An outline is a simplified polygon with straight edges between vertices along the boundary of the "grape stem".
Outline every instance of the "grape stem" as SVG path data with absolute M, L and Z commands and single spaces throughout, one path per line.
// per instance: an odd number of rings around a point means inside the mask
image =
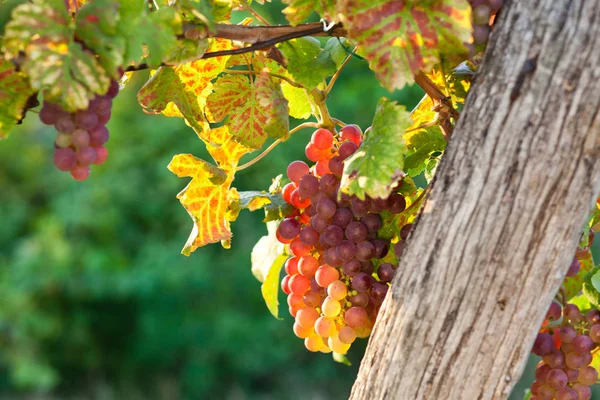
M 269 75 L 276 78 L 283 80 L 290 84 L 292 86 L 299 88 L 303 88 L 303 86 L 294 81 L 289 78 L 279 74 L 269 72 Z M 251 70 L 235 70 L 228 69 L 224 70 L 224 72 L 232 74 L 254 75 L 259 74 L 261 73 Z
M 333 122 L 337 125 L 341 126 L 342 127 L 346 126 L 347 124 L 340 120 L 335 118 L 332 118 Z
M 429 190 L 429 187 L 426 187 L 423 191 L 411 205 L 402 212 L 405 213 L 411 210 L 414 206 L 418 204 Z
M 440 127 L 447 141 L 449 140 L 453 132 L 454 127 L 450 120 L 452 117 L 456 122 L 459 117 L 459 113 L 455 110 L 449 97 L 445 96 L 442 92 L 429 78 L 423 71 L 418 71 L 415 77 L 415 81 L 425 92 L 432 100 L 434 105 L 433 110 L 438 113 L 438 118 L 436 118 L 439 122 Z
M 345 66 L 346 66 L 352 57 L 352 53 L 346 56 L 346 57 L 339 68 L 331 78 L 325 90 L 324 91 L 324 96 L 327 97 L 333 88 L 333 86 L 337 80 Z M 352 52 L 353 53 L 357 50 L 356 46 Z
M 319 118 L 318 119 L 321 127 L 328 129 L 335 133 L 335 123 L 332 118 L 328 110 L 326 103 L 327 96 L 324 91 L 317 88 L 314 88 L 310 93 L 312 96 L 315 105 L 318 110 L 319 114 Z
M 271 26 L 271 24 L 255 10 L 247 4 L 245 2 L 241 2 L 242 8 L 244 10 L 250 13 L 251 14 L 263 24 L 267 26 Z
M 270 151 L 283 141 L 282 139 L 277 139 L 267 148 L 263 152 L 253 159 L 244 164 L 237 167 L 235 171 L 239 171 L 249 167 L 256 163 L 266 156 Z M 305 122 L 290 130 L 288 136 L 290 136 L 294 133 L 302 129 L 307 128 L 318 128 L 321 126 L 317 123 L 311 122 Z

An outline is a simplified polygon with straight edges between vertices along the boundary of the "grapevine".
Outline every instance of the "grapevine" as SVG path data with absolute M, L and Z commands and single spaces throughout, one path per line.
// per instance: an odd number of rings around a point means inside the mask
M 272 26 L 266 17 L 247 2 L 193 1 L 37 0 L 12 5 L 10 17 L 2 26 L 0 68 L 0 139 L 25 120 L 28 111 L 38 112 L 42 124 L 55 127 L 54 151 L 50 158 L 57 170 L 69 172 L 74 180 L 93 182 L 90 166 L 108 162 L 109 123 L 118 91 L 127 90 L 131 76 L 148 75 L 136 98 L 145 113 L 182 119 L 212 158 L 206 161 L 189 154 L 176 154 L 167 168 L 179 177 L 192 179 L 177 196 L 194 226 L 181 252 L 187 256 L 202 246 L 217 242 L 230 249 L 234 240 L 231 225 L 243 209 L 264 211 L 268 233 L 254 247 L 251 264 L 269 312 L 279 318 L 278 290 L 285 292 L 293 332 L 310 352 L 333 353 L 335 361 L 344 362 L 355 340 L 369 338 L 391 288 L 411 261 L 404 255 L 435 181 L 436 171 L 464 108 L 470 87 L 505 5 L 503 0 L 437 0 L 418 3 L 392 0 L 326 2 L 286 0 L 283 12 L 290 25 Z M 590 250 L 595 232 L 600 228 L 600 207 L 598 202 L 582 232 L 580 245 L 533 344 L 532 353 L 542 358 L 526 397 L 531 400 L 588 400 L 598 377 L 600 361 L 600 273 Z M 390 93 L 414 83 L 424 91 L 424 97 L 412 111 L 384 97 L 379 100 L 370 126 L 364 129 L 331 116 L 327 102 L 351 63 L 362 63 Z M 307 161 L 293 160 L 268 190 L 240 191 L 234 186 L 236 173 L 267 161 L 271 151 L 308 128 L 314 130 L 304 150 Z M 252 16 L 233 25 L 237 11 Z M 322 22 L 305 22 L 315 12 Z M 39 99 L 42 107 L 33 111 Z

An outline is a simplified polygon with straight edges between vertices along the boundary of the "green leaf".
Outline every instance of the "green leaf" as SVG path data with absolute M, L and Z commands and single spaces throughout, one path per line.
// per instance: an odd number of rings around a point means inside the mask
M 266 304 L 270 312 L 278 319 L 278 304 L 279 278 L 281 269 L 288 256 L 284 254 L 284 245 L 279 242 L 276 237 L 276 232 L 279 222 L 274 221 L 267 223 L 268 235 L 261 238 L 254 247 L 251 254 L 252 268 L 252 273 L 262 284 L 261 291 Z
M 16 71 L 14 65 L 9 61 L 0 59 L 0 139 L 6 138 L 9 132 L 24 115 L 24 110 L 29 98 L 34 92 L 31 88 L 25 74 Z
M 179 15 L 173 8 L 167 7 L 163 7 L 156 12 L 139 14 L 133 20 L 123 19 L 119 25 L 120 34 L 126 39 L 126 50 L 124 58 L 127 63 L 130 62 L 139 63 L 145 55 L 145 62 L 151 67 L 159 66 L 163 60 L 174 51 L 178 44 L 177 38 L 177 34 L 181 33 L 181 19 Z
M 325 17 L 330 20 L 332 15 L 335 15 L 334 12 L 336 2 L 333 0 L 283 0 L 284 3 L 289 5 L 283 11 L 283 12 L 288 20 L 293 26 L 303 22 L 314 12 L 318 13 L 320 16 Z
M 563 285 L 567 299 L 568 300 L 578 295 L 582 291 L 587 295 L 586 290 L 590 295 L 588 297 L 593 304 L 600 305 L 600 296 L 598 302 L 594 303 L 590 297 L 596 296 L 593 294 L 594 289 L 590 281 L 592 275 L 589 275 L 590 271 L 594 270 L 594 263 L 592 254 L 589 250 L 585 255 L 585 256 L 579 259 L 580 263 L 580 271 L 574 276 L 565 278 Z M 596 290 L 596 295 L 599 293 Z
M 414 82 L 414 73 L 419 70 L 428 71 L 440 61 L 440 53 L 450 57 L 466 53 L 465 43 L 472 42 L 471 9 L 468 0 L 444 0 L 424 2 L 408 2 L 392 0 L 342 0 L 337 3 L 337 13 L 342 16 L 344 27 L 348 32 L 348 38 L 359 45 L 360 52 L 369 62 L 370 67 L 375 73 L 381 84 L 390 91 L 401 88 Z
M 12 53 L 23 51 L 26 55 L 21 69 L 29 75 L 32 88 L 44 92 L 45 99 L 59 104 L 67 111 L 74 111 L 87 108 L 89 100 L 96 94 L 106 93 L 110 81 L 105 71 L 92 53 L 84 50 L 79 43 L 74 42 L 73 32 L 70 28 L 70 18 L 62 0 L 37 0 L 32 3 L 18 6 L 13 13 L 13 19 L 6 27 L 4 45 Z
M 341 183 L 341 189 L 362 199 L 367 195 L 373 198 L 386 198 L 391 192 L 399 180 L 403 175 L 404 157 L 407 151 L 403 136 L 404 131 L 410 126 L 411 122 L 409 115 L 404 106 L 400 106 L 384 97 L 379 101 L 376 111 L 371 130 L 367 133 L 364 141 L 360 148 L 350 157 L 346 161 Z
M 293 207 L 291 205 L 284 201 L 280 193 L 276 194 L 258 191 L 244 191 L 239 193 L 239 201 L 231 205 L 231 210 L 239 213 L 240 210 L 247 209 L 252 212 L 259 209 L 265 209 L 266 216 L 264 222 L 280 220 L 291 211 Z
M 295 87 L 286 82 L 282 82 L 281 87 L 284 96 L 288 101 L 289 111 L 289 115 L 297 119 L 308 119 L 312 112 L 310 101 L 305 89 Z
M 320 42 L 316 39 L 312 37 L 303 37 L 280 43 L 279 48 L 286 58 L 288 65 L 288 71 L 295 81 L 309 90 L 320 84 L 326 78 L 334 74 L 343 61 L 345 56 L 345 51 L 338 40 L 334 38 L 329 40 L 325 48 L 321 48 Z M 340 57 L 342 51 L 344 55 Z
M 124 64 L 125 40 L 123 37 L 117 36 L 118 25 L 121 18 L 119 11 L 119 3 L 112 0 L 94 0 L 86 3 L 79 11 L 76 15 L 76 30 L 78 38 L 99 57 L 99 62 L 108 73 L 115 78 L 119 76 L 117 69 Z
M 345 365 L 350 366 L 352 365 L 348 358 L 344 355 L 340 353 L 333 352 L 332 355 L 334 361 Z
M 581 311 L 588 310 L 592 308 L 592 305 L 586 295 L 581 295 L 577 296 L 569 300 L 569 304 L 573 304 L 577 306 Z
M 215 82 L 212 94 L 207 97 L 207 109 L 214 122 L 219 122 L 229 116 L 228 122 L 236 141 L 248 147 L 255 148 L 260 148 L 268 136 L 276 138 L 286 137 L 288 133 L 287 127 L 289 122 L 287 111 L 287 102 L 279 88 L 266 73 L 263 73 L 252 82 L 245 76 L 227 74 L 222 76 Z
M 408 152 L 405 158 L 404 170 L 412 177 L 415 177 L 424 171 L 432 154 L 438 152 L 444 152 L 446 145 L 446 141 L 439 126 L 435 126 L 421 129 L 405 134 L 404 136 Z

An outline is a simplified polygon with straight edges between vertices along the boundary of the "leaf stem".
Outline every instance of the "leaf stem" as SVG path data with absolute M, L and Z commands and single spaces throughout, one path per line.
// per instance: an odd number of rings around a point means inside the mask
M 320 115 L 319 122 L 323 128 L 329 129 L 335 132 L 335 123 L 332 118 L 328 110 L 326 103 L 326 96 L 325 92 L 315 87 L 310 93 L 312 96 L 314 103 L 318 110 Z
M 263 158 L 280 143 L 284 140 L 278 139 L 267 148 L 263 152 L 253 159 L 244 164 L 237 167 L 235 171 L 239 171 L 247 168 L 253 165 L 259 161 Z M 290 136 L 294 133 L 302 129 L 307 128 L 318 128 L 321 126 L 317 123 L 311 122 L 305 122 L 290 130 L 288 136 Z
M 271 26 L 271 24 L 255 10 L 245 2 L 241 3 L 243 9 L 248 12 L 266 26 Z
M 340 67 L 331 78 L 325 90 L 324 91 L 324 96 L 327 97 L 331 91 L 334 85 L 341 73 L 344 68 L 348 63 L 352 57 L 352 54 L 348 54 L 342 63 Z M 353 51 L 354 52 L 356 51 L 357 47 L 355 47 Z
M 332 118 L 333 122 L 337 125 L 343 127 L 347 125 L 347 124 L 340 120 L 335 118 Z
M 269 72 L 269 75 L 273 77 L 281 79 L 287 82 L 291 85 L 295 87 L 302 88 L 303 86 L 294 81 L 287 77 L 279 74 Z M 251 70 L 235 70 L 227 69 L 223 71 L 231 74 L 255 75 L 261 73 Z

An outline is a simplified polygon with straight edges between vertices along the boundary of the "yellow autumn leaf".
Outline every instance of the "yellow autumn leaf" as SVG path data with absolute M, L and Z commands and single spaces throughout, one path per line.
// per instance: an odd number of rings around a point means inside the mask
M 188 255 L 199 247 L 212 243 L 221 242 L 226 245 L 231 239 L 230 221 L 233 219 L 229 209 L 230 204 L 239 200 L 239 195 L 236 189 L 230 187 L 234 179 L 235 170 L 241 157 L 252 150 L 243 146 L 232 140 L 228 125 L 205 132 L 213 146 L 208 145 L 208 151 L 216 162 L 217 166 L 197 158 L 190 154 L 180 154 L 175 156 L 167 168 L 179 177 L 192 177 L 191 182 L 176 196 L 180 201 L 194 222 L 194 226 L 182 253 Z

